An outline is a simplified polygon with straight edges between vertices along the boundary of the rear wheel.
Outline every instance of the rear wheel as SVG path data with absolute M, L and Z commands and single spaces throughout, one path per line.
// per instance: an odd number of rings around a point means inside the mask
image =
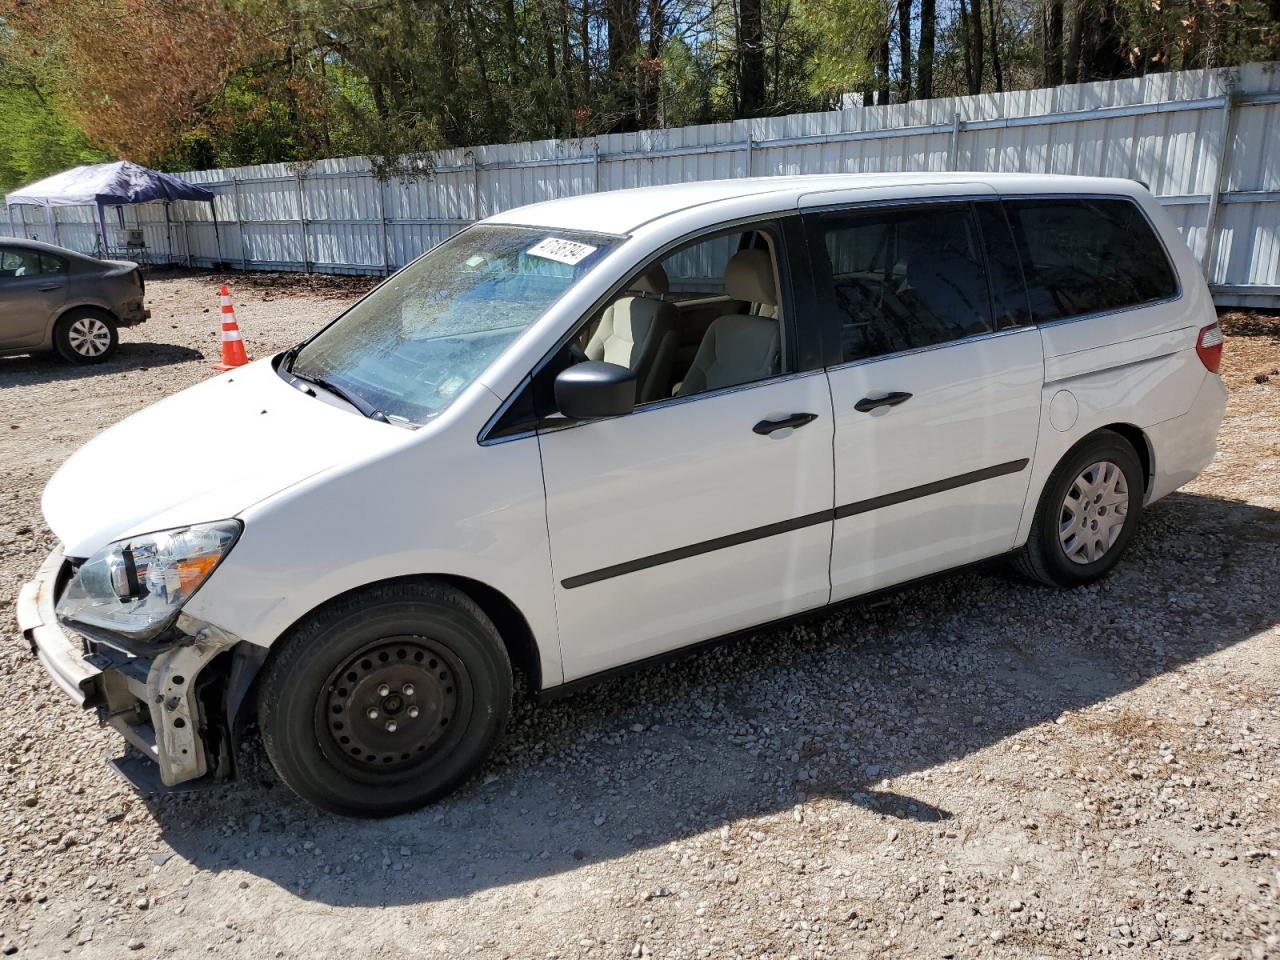
M 504 727 L 511 707 L 512 672 L 505 648 L 491 621 L 469 597 L 450 586 L 428 582 L 401 582 L 372 588 L 340 599 L 320 609 L 281 642 L 262 678 L 258 712 L 266 751 L 281 778 L 301 797 L 320 807 L 344 815 L 370 817 L 393 815 L 423 806 L 460 784 L 485 758 Z
M 78 364 L 90 364 L 104 362 L 114 354 L 118 346 L 118 334 L 115 323 L 110 316 L 100 311 L 91 309 L 81 309 L 70 311 L 58 320 L 54 330 L 54 346 L 58 354 L 68 362 Z
M 1143 500 L 1144 476 L 1136 451 L 1126 439 L 1110 431 L 1099 431 L 1068 453 L 1051 474 L 1043 492 L 1026 545 L 1014 561 L 1016 568 L 1028 577 L 1050 585 L 1069 587 L 1092 582 L 1107 574 L 1119 560 L 1137 528 Z

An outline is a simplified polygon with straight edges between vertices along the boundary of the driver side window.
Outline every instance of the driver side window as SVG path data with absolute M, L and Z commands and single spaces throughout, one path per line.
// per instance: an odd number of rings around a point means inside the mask
M 37 275 L 41 272 L 40 267 L 39 254 L 35 251 L 13 247 L 1 247 L 0 252 L 0 280 L 7 278 L 18 279 Z
M 558 415 L 554 384 L 558 375 L 577 364 L 595 360 L 625 367 L 634 374 L 637 407 L 763 381 L 791 369 L 784 323 L 789 321 L 782 291 L 780 232 L 772 222 L 722 231 L 696 239 L 664 254 L 637 270 L 608 302 L 583 321 L 564 346 L 546 361 L 485 435 L 490 442 L 526 435 L 547 419 Z
M 769 378 L 782 372 L 784 360 L 778 246 L 774 231 L 755 226 L 721 233 L 684 245 L 642 268 L 583 328 L 570 347 L 573 362 L 600 360 L 628 367 L 636 376 L 636 402 L 640 405 L 737 386 Z

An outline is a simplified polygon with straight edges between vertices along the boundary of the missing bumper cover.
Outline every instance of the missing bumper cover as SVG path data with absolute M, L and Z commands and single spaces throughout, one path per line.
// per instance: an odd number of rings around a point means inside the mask
M 163 650 L 148 658 L 97 644 L 86 644 L 78 637 L 63 630 L 54 613 L 58 589 L 65 580 L 66 561 L 59 551 L 54 551 L 20 593 L 17 613 L 21 633 L 55 683 L 83 709 L 97 708 L 101 719 L 117 730 L 131 744 L 157 764 L 161 781 L 169 787 L 204 776 L 210 769 L 211 756 L 221 747 L 223 738 L 210 736 L 212 729 L 225 730 L 225 717 L 203 715 L 200 676 L 215 658 L 239 644 L 240 638 L 184 614 L 178 617 L 178 636 Z

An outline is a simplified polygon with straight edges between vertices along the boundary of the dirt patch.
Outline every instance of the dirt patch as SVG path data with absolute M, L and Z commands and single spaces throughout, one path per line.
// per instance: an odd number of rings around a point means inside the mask
M 120 355 L 104 369 L 89 372 L 41 358 L 0 358 L 0 676 L 0 948 L 33 957 L 487 957 L 553 958 L 1140 957 L 1232 958 L 1274 956 L 1280 929 L 1280 598 L 1280 397 L 1254 374 L 1280 365 L 1272 317 L 1228 318 L 1224 375 L 1232 393 L 1217 458 L 1196 482 L 1149 510 L 1127 560 L 1104 583 L 1067 593 L 1028 586 L 998 568 L 941 579 L 877 604 L 848 609 L 539 707 L 521 705 L 498 755 L 470 785 L 433 808 L 385 822 L 359 823 L 321 815 L 295 800 L 251 754 L 240 782 L 208 792 L 148 800 L 131 793 L 101 762 L 120 742 L 59 694 L 16 637 L 12 602 L 52 542 L 39 510 L 40 491 L 56 467 L 92 434 L 157 399 L 207 377 L 218 347 L 217 285 L 225 275 L 206 273 L 148 280 L 153 320 L 124 334 Z M 264 356 L 318 328 L 364 289 L 365 280 L 253 274 L 229 278 L 251 355 Z
M 1222 310 L 1219 316 L 1219 322 L 1228 337 L 1267 337 L 1276 342 L 1280 342 L 1280 313 L 1272 312 L 1237 310 Z
M 156 268 L 147 272 L 147 281 L 172 283 L 183 281 L 212 284 L 215 288 L 224 282 L 242 293 L 264 294 L 273 298 L 320 297 L 349 301 L 366 293 L 383 280 L 382 276 L 364 275 L 313 274 L 297 272 L 236 271 Z

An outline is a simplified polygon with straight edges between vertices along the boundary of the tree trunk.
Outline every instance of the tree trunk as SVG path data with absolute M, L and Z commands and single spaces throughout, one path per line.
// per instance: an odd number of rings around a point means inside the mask
M 582 4 L 579 25 L 579 35 L 582 52 L 580 83 L 582 98 L 582 105 L 585 109 L 590 105 L 592 98 L 591 90 L 592 68 L 591 28 L 591 13 L 590 0 L 581 0 Z
M 503 9 L 506 29 L 506 76 L 508 84 L 513 87 L 516 81 L 516 74 L 519 57 L 520 31 L 517 21 L 516 9 L 514 0 L 505 0 Z
M 765 90 L 762 0 L 739 0 L 738 50 L 739 76 L 739 117 L 752 117 L 760 115 L 764 108 Z
M 990 39 L 992 68 L 996 93 L 1004 93 L 1004 82 L 999 49 L 1000 33 L 997 0 L 988 0 L 988 7 L 990 18 Z
M 614 133 L 638 130 L 638 95 L 635 60 L 639 53 L 639 27 L 637 15 L 638 7 L 637 0 L 606 0 L 606 20 L 608 32 L 608 69 L 614 93 Z
M 654 129 L 662 124 L 659 114 L 660 98 L 661 59 L 665 28 L 662 0 L 647 0 L 646 6 L 649 30 L 643 78 L 644 84 L 644 126 Z
M 444 122 L 442 126 L 442 133 L 448 145 L 455 146 L 463 142 L 463 132 L 459 119 L 456 26 L 453 20 L 453 11 L 448 0 L 443 0 L 434 6 L 435 21 L 433 33 L 440 53 L 441 63 L 441 76 L 444 104 Z
M 973 58 L 973 76 L 970 83 L 970 94 L 981 94 L 984 71 L 984 33 L 981 0 L 972 0 L 972 23 L 971 36 L 974 53 Z
M 1080 78 L 1085 81 L 1115 79 L 1126 76 L 1131 72 L 1122 30 L 1118 21 L 1119 11 L 1116 0 L 1095 0 L 1089 4 L 1088 15 L 1083 24 L 1083 34 L 1081 47 Z
M 567 108 L 571 111 L 577 105 L 578 99 L 575 93 L 575 82 L 573 66 L 573 59 L 570 36 L 570 12 L 569 0 L 560 0 L 559 7 L 559 22 L 558 26 L 560 42 L 561 66 L 560 74 L 565 94 Z
M 1079 69 L 1086 11 L 1086 0 L 1076 0 L 1072 21 L 1072 26 L 1064 62 L 1063 79 L 1066 84 L 1073 84 L 1079 82 L 1080 76 Z
M 922 99 L 930 99 L 933 95 L 933 74 L 936 24 L 936 0 L 920 0 L 920 30 L 917 67 L 917 96 Z
M 960 0 L 960 18 L 965 71 L 968 95 L 976 95 L 981 93 L 982 80 L 984 72 L 984 62 L 985 46 L 983 25 L 982 0 L 972 0 L 972 6 L 964 0 Z
M 889 26 L 886 22 L 878 53 L 879 57 L 878 74 L 878 82 L 879 86 L 877 100 L 878 105 L 887 105 L 890 101 L 890 63 L 891 57 L 890 52 L 891 42 Z
M 911 65 L 912 55 L 911 16 L 912 0 L 897 0 L 900 66 L 899 102 L 908 102 L 911 98 Z
M 474 12 L 470 0 L 463 0 L 464 17 L 471 43 L 478 71 L 478 76 L 485 107 L 485 116 L 483 136 L 492 136 L 497 114 L 487 68 L 487 62 L 482 39 L 477 31 Z
M 539 6 L 539 18 L 543 39 L 545 66 L 547 82 L 545 88 L 543 103 L 546 117 L 545 136 L 554 138 L 572 136 L 567 118 L 568 108 L 567 87 L 568 77 L 560 77 L 559 64 L 559 53 L 557 49 L 557 34 L 550 20 L 548 7 L 544 4 Z
M 1042 84 L 1048 87 L 1057 86 L 1063 82 L 1063 53 L 1062 48 L 1064 24 L 1063 0 L 1047 0 L 1043 11 L 1042 22 Z

